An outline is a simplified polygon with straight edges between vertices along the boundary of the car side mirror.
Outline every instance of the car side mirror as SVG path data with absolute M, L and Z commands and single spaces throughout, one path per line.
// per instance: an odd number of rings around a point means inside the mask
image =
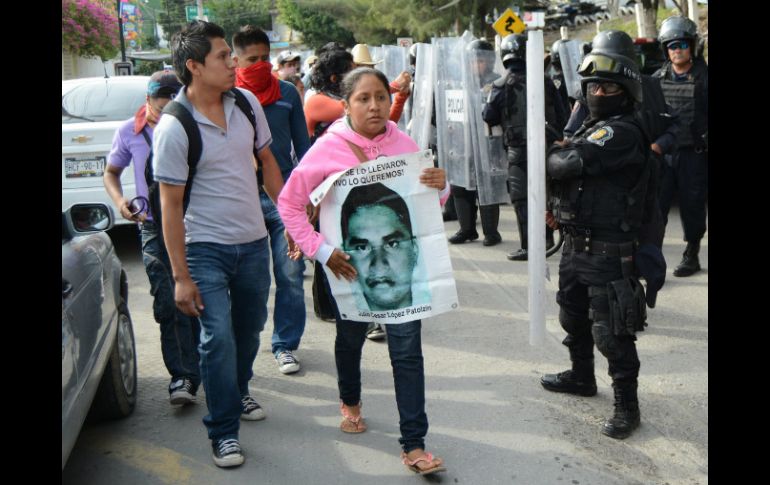
M 63 231 L 67 232 L 62 236 L 68 239 L 75 236 L 91 234 L 109 230 L 114 226 L 115 219 L 111 207 L 100 203 L 95 203 L 91 204 L 75 204 L 65 211 L 63 219 L 64 224 Z

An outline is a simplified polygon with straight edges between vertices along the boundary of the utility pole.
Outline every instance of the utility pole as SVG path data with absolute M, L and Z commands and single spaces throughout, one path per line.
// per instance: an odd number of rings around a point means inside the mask
M 126 62 L 125 45 L 123 28 L 122 15 L 121 0 L 117 0 L 117 4 L 119 35 L 122 62 Z

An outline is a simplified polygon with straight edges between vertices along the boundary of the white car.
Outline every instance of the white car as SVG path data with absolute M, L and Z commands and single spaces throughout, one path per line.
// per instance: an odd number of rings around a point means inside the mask
M 119 210 L 112 202 L 103 185 L 103 176 L 114 134 L 122 123 L 133 116 L 145 102 L 149 76 L 117 76 L 74 79 L 62 81 L 62 212 L 77 203 L 103 203 L 111 206 L 115 214 L 120 214 Z M 133 169 L 123 171 L 121 179 L 124 194 L 129 200 L 135 196 Z M 115 224 L 134 224 L 131 221 L 118 217 Z

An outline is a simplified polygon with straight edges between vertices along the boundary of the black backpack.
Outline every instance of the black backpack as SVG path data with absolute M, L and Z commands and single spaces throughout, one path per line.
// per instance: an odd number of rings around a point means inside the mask
M 197 124 L 189 110 L 182 104 L 172 100 L 163 108 L 163 113 L 173 116 L 180 121 L 188 138 L 188 162 L 189 170 L 183 200 L 183 213 L 186 213 L 189 203 L 192 182 L 202 153 L 202 141 Z M 146 162 L 144 174 L 148 189 L 148 199 L 150 212 L 158 229 L 162 229 L 160 198 L 159 183 L 154 178 L 152 163 L 153 154 L 152 149 L 152 141 L 147 133 L 143 128 L 142 133 L 151 149 Z M 254 129 L 254 136 L 256 141 L 257 134 L 255 114 L 246 96 L 235 87 L 229 91 L 235 95 L 235 103 L 248 118 Z M 254 151 L 256 156 L 256 147 Z

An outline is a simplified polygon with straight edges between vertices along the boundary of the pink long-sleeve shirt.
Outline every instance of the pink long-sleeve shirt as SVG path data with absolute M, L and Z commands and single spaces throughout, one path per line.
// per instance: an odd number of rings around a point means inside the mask
M 285 184 L 278 198 L 278 210 L 285 227 L 304 254 L 325 264 L 334 248 L 325 243 L 324 236 L 315 231 L 308 220 L 305 208 L 310 202 L 309 197 L 312 191 L 317 187 L 330 175 L 350 168 L 361 163 L 345 140 L 357 145 L 369 160 L 382 156 L 391 156 L 419 151 L 417 144 L 407 135 L 399 130 L 394 122 L 388 120 L 385 133 L 369 139 L 353 131 L 344 118 L 334 122 L 327 131 L 306 153 Z M 448 182 L 440 195 L 441 205 L 445 203 L 449 195 Z

